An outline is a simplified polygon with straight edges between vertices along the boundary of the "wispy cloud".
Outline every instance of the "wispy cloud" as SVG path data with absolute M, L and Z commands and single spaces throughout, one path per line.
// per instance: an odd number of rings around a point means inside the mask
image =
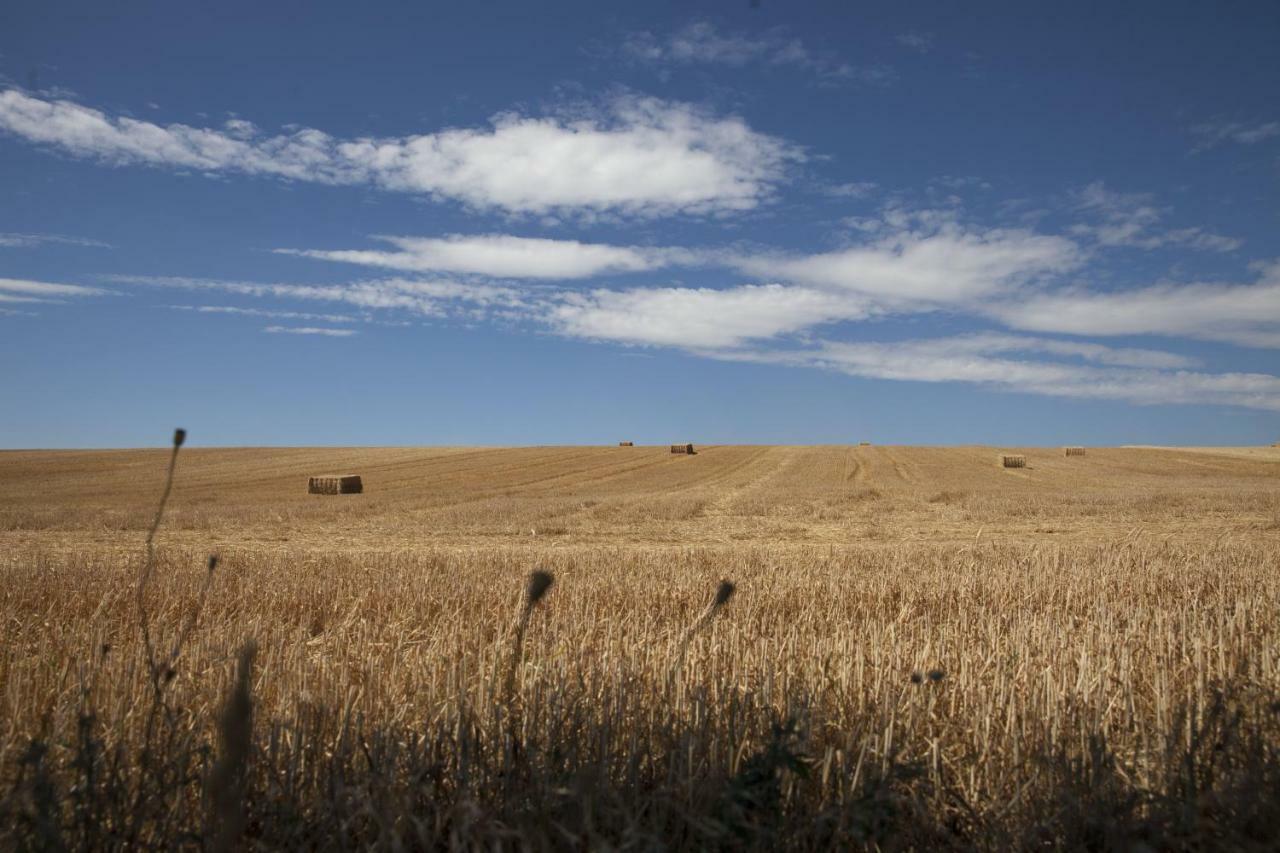
M 978 335 L 881 343 L 850 343 L 826 341 L 811 349 L 709 353 L 712 357 L 827 369 L 855 376 L 898 381 L 970 384 L 1001 391 L 1063 397 L 1116 400 L 1145 405 L 1162 404 L 1231 405 L 1280 412 L 1280 377 L 1254 373 L 1208 373 L 1177 369 L 1122 366 L 1128 363 L 1166 360 L 1176 364 L 1176 356 L 1146 351 L 1114 350 L 1104 347 L 1083 351 L 1061 350 L 1062 342 L 1032 338 Z M 1073 356 L 1091 363 L 1027 357 L 1036 353 Z M 1009 357 L 1020 352 L 1024 357 Z
M 350 337 L 357 334 L 356 330 L 313 327 L 290 327 L 275 325 L 264 327 L 264 333 L 335 337 Z
M 1231 143 L 1245 145 L 1253 145 L 1269 139 L 1280 137 L 1280 120 L 1254 123 L 1234 122 L 1212 122 L 1200 124 L 1192 127 L 1192 134 L 1198 139 L 1194 151 L 1204 151 L 1225 144 Z
M 361 319 L 350 315 L 334 314 L 324 314 L 239 307 L 234 306 L 188 305 L 170 305 L 170 309 L 207 314 L 220 314 L 264 318 L 333 323 L 358 323 Z
M 878 189 L 878 184 L 871 182 L 848 182 L 822 187 L 823 193 L 832 197 L 855 199 L 867 197 L 874 193 Z
M 1060 274 L 1076 267 L 1082 258 L 1076 245 L 1070 240 L 1019 229 L 984 229 L 967 226 L 932 211 L 912 212 L 893 210 L 873 225 L 865 226 L 873 236 L 872 241 L 841 250 L 805 256 L 776 254 L 746 255 L 729 261 L 745 273 L 812 287 L 829 288 L 871 297 L 888 306 L 958 305 L 1002 293 L 1047 275 Z
M 377 279 L 338 285 L 321 285 L 253 282 L 165 276 L 106 275 L 103 279 L 117 283 L 197 291 L 212 291 L 252 297 L 340 303 L 370 310 L 404 311 L 416 316 L 447 317 L 451 306 L 462 304 L 473 308 L 494 309 L 516 308 L 523 304 L 524 291 L 516 288 L 488 283 L 394 279 Z
M 1222 341 L 1250 347 L 1280 348 L 1280 261 L 1261 266 L 1257 282 L 1246 284 L 1201 283 L 1156 285 L 1134 290 L 1103 292 L 1069 290 L 1033 296 L 1024 300 L 993 306 L 994 315 L 1010 326 L 1026 330 L 1096 336 L 1131 335 L 1140 334 Z
M 871 312 L 872 304 L 855 296 L 813 289 L 770 284 L 740 286 L 726 289 L 655 287 L 619 291 L 602 289 L 583 294 L 574 293 L 558 294 L 555 302 L 541 313 L 541 319 L 562 335 L 633 344 L 695 348 L 733 348 L 755 339 L 767 339 L 808 329 L 821 324 L 866 318 Z
M 913 31 L 897 35 L 895 41 L 921 54 L 927 54 L 933 49 L 935 37 L 932 33 Z
M 311 258 L 407 271 L 475 274 L 498 278 L 547 279 L 580 279 L 604 274 L 649 271 L 691 256 L 686 252 L 668 249 L 618 246 L 497 234 L 470 235 L 453 234 L 441 238 L 382 236 L 375 238 L 395 246 L 398 251 L 360 250 L 317 250 L 277 249 L 278 253 L 297 255 Z
M 753 35 L 737 32 L 723 32 L 710 22 L 696 21 L 678 30 L 661 35 L 646 31 L 631 33 L 622 42 L 622 54 L 635 61 L 665 67 L 676 65 L 714 65 L 737 66 L 756 64 L 768 67 L 789 66 L 808 72 L 823 82 L 852 82 L 873 85 L 888 85 L 896 79 L 896 71 L 882 64 L 857 66 L 842 60 L 832 53 L 812 50 L 798 39 L 787 37 L 777 30 Z
M 91 287 L 18 279 L 0 278 L 0 302 L 29 302 L 33 303 L 59 301 L 68 298 L 98 296 L 106 294 L 110 291 Z
M 113 165 L 139 164 L 204 172 L 232 172 L 330 184 L 364 185 L 452 200 L 477 208 L 528 214 L 619 214 L 641 216 L 726 213 L 753 209 L 769 197 L 791 163 L 805 159 L 802 150 L 779 139 L 751 130 L 741 118 L 715 116 L 688 104 L 622 95 L 591 115 L 531 117 L 509 112 L 496 116 L 488 127 L 447 129 L 434 133 L 404 137 L 339 139 L 309 127 L 283 135 L 265 135 L 254 125 L 238 118 L 218 129 L 176 124 L 162 125 L 107 113 L 65 100 L 43 100 L 12 89 L 0 92 L 0 129 L 19 137 Z
M 1168 229 L 1159 226 L 1167 211 L 1155 205 L 1149 194 L 1115 192 L 1098 180 L 1073 193 L 1074 208 L 1096 218 L 1095 222 L 1071 227 L 1071 234 L 1095 241 L 1099 246 L 1150 249 L 1173 246 L 1209 251 L 1228 252 L 1239 248 L 1243 241 L 1209 232 L 1199 227 Z
M 90 239 L 53 234 L 0 233 L 0 247 L 18 248 L 35 247 L 47 244 L 51 244 L 95 248 L 113 248 L 109 243 Z

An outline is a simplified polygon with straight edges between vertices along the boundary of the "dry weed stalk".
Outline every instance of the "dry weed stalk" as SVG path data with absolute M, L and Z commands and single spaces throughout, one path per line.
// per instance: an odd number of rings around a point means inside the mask
M 205 837 L 211 839 L 213 851 L 233 850 L 243 831 L 245 820 L 243 803 L 246 771 L 252 747 L 253 725 L 252 671 L 256 650 L 254 641 L 244 643 L 239 653 L 234 684 L 227 697 L 219 721 L 220 754 L 210 773 L 207 785 L 208 819 Z
M 675 656 L 675 661 L 671 671 L 674 678 L 678 675 L 682 669 L 687 650 L 694 636 L 712 620 L 716 614 L 734 595 L 736 589 L 735 584 L 726 579 L 720 581 L 712 599 L 707 606 L 685 631 Z
M 148 531 L 145 541 L 146 554 L 136 589 L 136 603 L 149 674 L 155 693 L 160 694 L 162 674 L 159 667 L 150 633 L 150 618 L 146 608 L 145 594 L 155 566 L 154 539 L 162 520 L 172 488 L 179 450 L 185 441 L 186 433 L 184 429 L 179 428 L 174 431 L 171 453 L 167 469 L 165 483 L 154 518 Z
M 541 570 L 530 573 L 521 600 L 517 613 L 517 617 L 512 630 L 512 644 L 503 695 L 505 703 L 510 704 L 514 695 L 516 672 L 522 660 L 524 637 L 534 608 L 550 589 L 554 582 L 554 577 L 549 573 Z

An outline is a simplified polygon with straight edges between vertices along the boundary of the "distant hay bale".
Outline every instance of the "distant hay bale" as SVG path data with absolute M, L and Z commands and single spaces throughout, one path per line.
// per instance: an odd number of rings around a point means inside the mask
M 620 447 L 631 447 L 635 444 L 631 441 L 620 441 L 619 444 Z
M 1019 455 L 1001 455 L 1001 462 L 1003 468 L 1026 468 L 1026 460 L 1025 456 Z
M 1086 456 L 1086 450 L 1084 447 L 1076 446 L 1064 447 L 1064 455 L 1069 457 L 1072 456 Z
M 671 454 L 695 455 L 696 451 L 695 451 L 694 445 L 690 444 L 679 444 L 671 445 Z
M 359 475 L 322 475 L 309 477 L 308 493 L 313 494 L 335 495 L 340 494 L 357 494 L 362 493 L 362 481 Z
M 858 445 L 864 447 L 868 446 L 871 446 L 871 442 L 867 441 L 860 441 Z

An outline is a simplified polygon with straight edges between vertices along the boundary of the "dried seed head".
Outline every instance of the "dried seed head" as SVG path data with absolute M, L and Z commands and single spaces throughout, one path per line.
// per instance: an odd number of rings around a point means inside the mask
M 911 672 L 910 679 L 911 683 L 916 684 L 921 684 L 923 681 L 923 676 L 918 672 Z
M 212 573 L 216 568 L 218 564 L 219 560 L 219 556 L 216 554 L 211 554 L 208 559 L 208 572 Z
M 108 642 L 104 642 L 101 646 L 101 656 L 105 658 L 110 652 L 112 648 L 111 644 Z
M 176 448 L 182 446 L 185 441 L 186 435 L 185 429 L 179 428 L 174 430 L 173 445 Z
M 715 596 L 713 604 L 718 607 L 728 602 L 735 592 L 736 588 L 734 584 L 728 580 L 722 580 L 719 584 Z
M 550 573 L 542 571 L 534 571 L 529 576 L 526 592 L 526 607 L 533 607 L 546 593 L 555 581 Z

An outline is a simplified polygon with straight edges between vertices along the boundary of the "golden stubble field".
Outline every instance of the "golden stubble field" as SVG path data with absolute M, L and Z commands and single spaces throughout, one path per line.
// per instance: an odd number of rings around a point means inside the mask
M 661 448 L 377 449 L 183 449 L 146 599 L 158 647 L 167 652 L 194 618 L 163 696 L 171 737 L 200 759 L 151 806 L 139 796 L 155 756 L 122 762 L 114 783 L 135 794 L 101 810 L 96 825 L 118 843 L 156 842 L 209 822 L 202 786 L 218 742 L 216 722 L 243 642 L 257 642 L 246 836 L 265 844 L 325 845 L 318 838 L 418 846 L 827 846 L 1034 846 L 1087 826 L 1095 812 L 1137 840 L 1195 839 L 1200 823 L 1178 824 L 1188 812 L 1250 832 L 1269 823 L 1274 797 L 1248 799 L 1241 786 L 1277 783 L 1273 755 L 1280 682 L 1280 449 L 1090 449 L 1086 457 L 1064 457 L 1058 448 L 708 447 L 688 458 Z M 14 827 L 40 825 L 30 755 L 36 737 L 50 785 L 73 791 L 87 712 L 101 750 L 142 751 L 144 722 L 155 701 L 140 648 L 135 589 L 169 451 L 0 452 L 0 760 Z M 520 658 L 512 653 L 512 623 L 527 573 L 551 571 L 557 582 L 531 615 Z M 308 496 L 308 474 L 360 473 L 364 495 Z M 681 648 L 721 577 L 737 584 L 736 596 Z M 93 841 L 70 804 L 57 814 L 70 838 Z M 998 468 L 999 451 L 1025 453 L 1027 469 Z M 206 555 L 221 556 L 203 599 Z

